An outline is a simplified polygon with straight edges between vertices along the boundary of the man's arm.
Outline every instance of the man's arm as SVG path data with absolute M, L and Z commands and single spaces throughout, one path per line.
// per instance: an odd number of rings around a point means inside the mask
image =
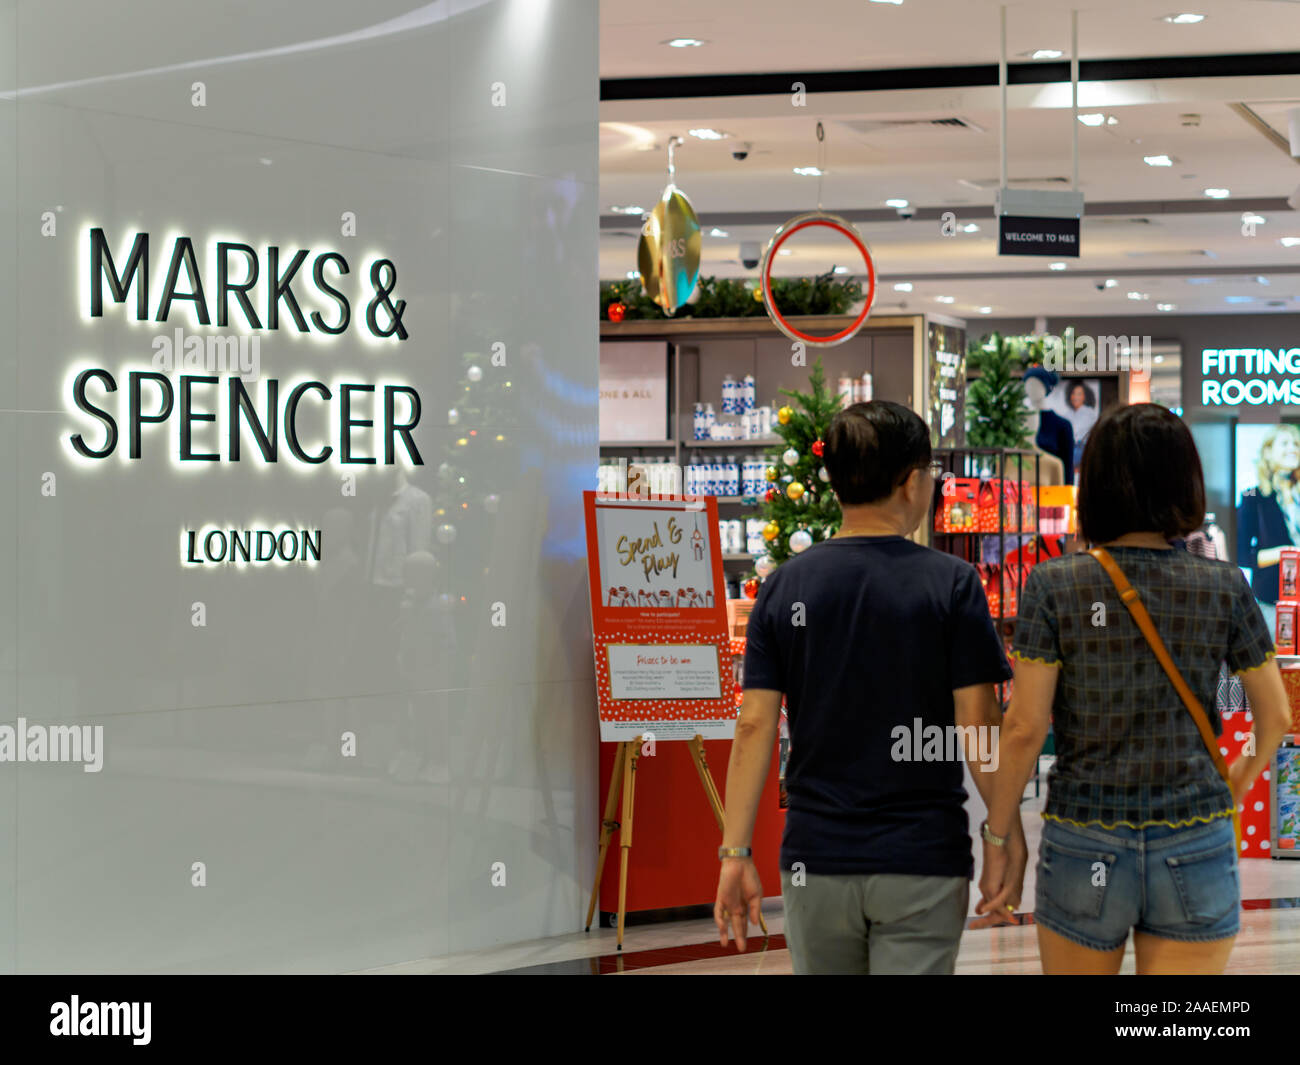
M 746 689 L 736 726 L 726 778 L 724 847 L 749 847 L 762 791 L 770 768 L 772 754 L 778 732 L 782 692 L 763 689 Z
M 980 750 L 992 755 L 998 742 L 1002 716 L 994 684 L 986 683 L 955 689 L 953 693 L 956 726 L 963 729 L 975 728 L 975 735 L 988 737 L 984 743 L 966 741 L 963 745 L 963 751 L 978 791 L 986 807 L 990 809 L 993 798 L 993 782 L 1000 755 L 994 757 L 990 764 L 979 760 Z

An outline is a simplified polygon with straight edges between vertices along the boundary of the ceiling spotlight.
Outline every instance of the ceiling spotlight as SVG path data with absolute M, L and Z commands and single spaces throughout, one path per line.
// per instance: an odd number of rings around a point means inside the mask
M 1246 224 L 1253 224 L 1257 225 L 1266 223 L 1266 218 L 1260 215 L 1250 212 L 1246 212 L 1241 216 L 1241 221 Z
M 786 248 L 782 248 L 778 250 L 778 254 L 784 256 L 793 254 L 792 249 Z
M 1175 309 L 1176 304 L 1168 303 L 1158 303 L 1156 306 L 1157 310 L 1163 312 Z M 1163 362 L 1163 356 L 1155 356 L 1155 362 Z
M 935 301 L 946 304 L 951 304 L 955 302 L 955 298 L 950 296 L 937 296 Z
M 1109 288 L 1116 287 L 1118 283 L 1116 279 L 1106 279 L 1104 282 L 1104 287 Z
M 976 224 L 972 223 L 968 223 L 961 228 L 964 233 L 974 233 L 980 231 L 980 227 Z
M 1221 199 L 1227 199 L 1230 195 L 1230 190 L 1222 188 L 1208 188 L 1204 190 L 1204 195 L 1210 198 Z
M 1078 116 L 1079 121 L 1089 127 L 1099 127 L 1103 125 L 1112 126 L 1118 124 L 1118 120 L 1115 116 L 1098 113 L 1085 113 Z
M 849 272 L 849 268 L 844 266 L 837 265 L 833 269 L 834 274 L 845 274 Z
M 1067 264 L 1064 262 L 1054 262 L 1049 264 L 1049 269 L 1053 271 L 1062 271 L 1067 269 Z
M 905 199 L 897 198 L 885 200 L 885 206 L 897 209 L 905 208 L 909 206 L 909 201 Z
M 1300 245 L 1300 237 L 1284 237 L 1279 239 L 1279 243 L 1283 246 L 1288 248 Z
M 978 309 L 980 314 L 988 314 L 992 312 L 992 307 L 985 306 Z
M 677 48 L 700 47 L 707 43 L 705 40 L 685 37 L 666 40 L 659 43 L 672 47 Z
M 807 166 L 805 167 L 796 167 L 792 169 L 794 173 L 801 176 L 822 176 L 824 172 L 822 169 L 816 166 Z
M 636 215 L 645 214 L 645 209 L 638 205 L 611 205 L 609 209 L 614 214 Z
M 725 237 L 729 236 L 728 231 L 716 227 L 712 227 L 709 232 L 709 235 L 713 237 Z
M 1201 14 L 1189 13 L 1180 13 L 1162 16 L 1159 20 L 1172 24 L 1188 25 L 1198 23 L 1204 20 L 1206 16 Z
M 909 292 L 913 291 L 913 287 L 912 283 L 903 282 L 894 284 L 894 291 L 901 292 Z
M 1225 302 L 1233 304 L 1241 304 L 1254 302 L 1254 297 L 1246 296 L 1225 296 Z
M 733 136 L 730 133 L 710 128 L 688 129 L 688 133 L 698 139 L 713 141 L 724 139 Z
M 1165 154 L 1144 156 L 1143 160 L 1147 165 L 1155 167 L 1171 167 L 1176 160 L 1172 157 Z
M 1140 301 L 1149 299 L 1148 294 L 1135 291 L 1131 291 L 1127 293 L 1127 297 L 1131 300 Z
M 1060 58 L 1064 55 L 1064 51 L 1053 49 L 1037 49 L 1026 52 L 1018 53 L 1023 57 L 1040 60 L 1049 59 L 1056 59 Z
M 904 0 L 870 0 L 870 2 L 877 3 L 881 3 L 892 4 L 897 6 L 902 4 Z
M 639 271 L 630 270 L 626 272 L 625 277 L 630 280 L 633 280 L 639 277 Z

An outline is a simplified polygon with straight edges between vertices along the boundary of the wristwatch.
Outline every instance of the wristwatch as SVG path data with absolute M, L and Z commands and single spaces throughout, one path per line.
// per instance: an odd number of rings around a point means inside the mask
M 1005 846 L 1006 842 L 1006 837 L 1000 837 L 993 834 L 989 828 L 987 820 L 982 823 L 981 830 L 982 838 L 991 845 L 999 847 Z
M 753 850 L 749 847 L 730 847 L 720 846 L 718 849 L 718 856 L 720 860 L 728 858 L 750 858 Z

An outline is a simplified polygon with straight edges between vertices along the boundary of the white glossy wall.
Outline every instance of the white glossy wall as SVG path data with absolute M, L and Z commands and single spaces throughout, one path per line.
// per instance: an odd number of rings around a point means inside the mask
M 578 929 L 594 854 L 596 733 L 580 500 L 596 462 L 596 238 L 597 6 L 595 0 L 300 0 L 270 4 L 201 0 L 0 0 L 0 657 L 0 722 L 103 725 L 104 768 L 0 762 L 0 972 L 338 972 Z M 391 501 L 390 468 L 292 461 L 242 462 L 179 463 L 171 428 L 144 428 L 142 458 L 103 460 L 74 458 L 67 437 L 103 434 L 72 406 L 69 375 L 77 367 L 147 368 L 153 339 L 193 320 L 174 308 L 166 324 L 133 322 L 128 307 L 110 302 L 101 320 L 85 316 L 87 227 L 104 226 L 116 256 L 137 230 L 151 233 L 151 315 L 163 284 L 164 237 L 192 236 L 204 267 L 209 239 L 338 251 L 349 259 L 353 328 L 336 339 L 261 332 L 262 378 L 409 384 L 423 399 L 414 482 L 435 510 L 428 553 L 405 562 L 397 585 L 384 585 L 373 545 Z M 325 531 L 317 566 L 183 568 L 178 544 L 182 529 L 281 522 Z M 364 341 L 366 263 L 378 253 L 396 263 L 407 341 Z M 343 212 L 355 213 L 357 236 L 341 235 Z

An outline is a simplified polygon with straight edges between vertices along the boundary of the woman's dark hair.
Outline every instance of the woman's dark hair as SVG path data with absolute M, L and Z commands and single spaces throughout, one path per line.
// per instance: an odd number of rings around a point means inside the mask
M 1186 535 L 1202 525 L 1205 513 L 1205 493 L 1202 467 L 1194 441 L 1185 423 L 1164 406 L 1147 403 L 1116 407 L 1101 417 L 1090 433 L 1082 456 L 1078 490 L 1079 526 L 1081 537 L 1094 544 L 1109 542 L 1130 532 L 1157 532 L 1170 539 Z
M 888 400 L 853 404 L 835 415 L 826 434 L 822 460 L 841 505 L 854 505 L 877 502 L 889 497 L 914 469 L 926 466 L 932 457 L 929 429 L 917 413 Z
M 1070 384 L 1066 394 L 1067 401 L 1072 394 L 1075 388 L 1079 388 L 1083 390 L 1084 394 L 1084 405 L 1091 407 L 1096 406 L 1096 400 L 1091 389 L 1086 383 L 1081 380 L 1076 380 Z

